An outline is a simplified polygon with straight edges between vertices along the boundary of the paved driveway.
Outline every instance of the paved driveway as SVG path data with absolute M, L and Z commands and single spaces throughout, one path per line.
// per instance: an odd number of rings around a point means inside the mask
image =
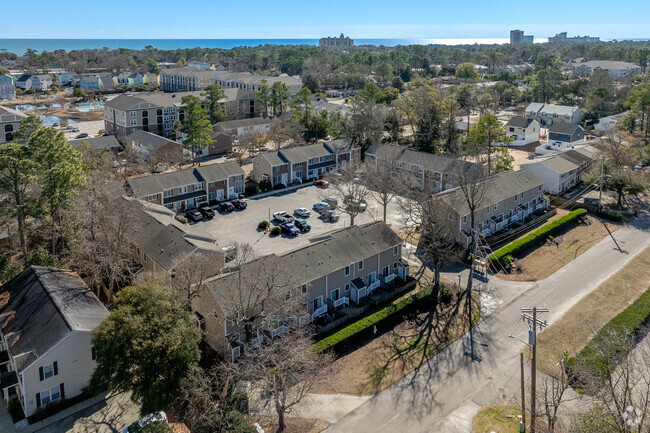
M 242 211 L 237 210 L 231 213 L 218 212 L 213 219 L 199 222 L 196 226 L 216 237 L 220 246 L 226 246 L 236 242 L 252 244 L 258 255 L 265 255 L 273 253 L 280 254 L 307 245 L 314 239 L 325 235 L 333 230 L 350 226 L 350 219 L 348 215 L 341 213 L 339 222 L 335 223 L 324 222 L 312 208 L 313 204 L 332 194 L 331 190 L 319 188 L 315 186 L 309 186 L 300 189 L 258 199 L 248 199 L 248 208 Z M 294 209 L 301 207 L 309 209 L 312 213 L 311 217 L 305 219 L 311 226 L 311 232 L 293 237 L 285 235 L 273 237 L 257 231 L 257 224 L 263 220 L 269 220 L 273 225 L 277 225 L 277 221 L 272 221 L 272 214 L 279 211 L 285 211 L 292 214 Z M 383 207 L 370 197 L 368 210 L 355 218 L 355 225 L 383 219 Z M 387 215 L 387 222 L 397 227 L 401 225 L 402 220 L 396 201 L 389 203 Z

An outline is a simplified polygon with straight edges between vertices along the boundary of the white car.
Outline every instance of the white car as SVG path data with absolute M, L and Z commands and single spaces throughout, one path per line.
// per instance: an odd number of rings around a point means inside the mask
M 278 211 L 280 212 L 275 212 L 273 215 L 274 219 L 282 223 L 289 223 L 294 221 L 294 217 L 293 217 L 286 212 L 284 211 Z
M 133 423 L 121 432 L 124 433 L 136 433 L 140 432 L 147 426 L 151 424 L 167 424 L 168 422 L 165 412 L 159 411 L 160 412 L 150 414 L 143 417 Z
M 294 214 L 298 216 L 303 217 L 305 218 L 310 216 L 310 212 L 308 209 L 304 208 L 297 208 L 294 210 Z

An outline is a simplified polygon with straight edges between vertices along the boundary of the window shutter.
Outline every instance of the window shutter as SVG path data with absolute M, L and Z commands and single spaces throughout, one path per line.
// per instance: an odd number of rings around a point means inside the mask
M 40 393 L 37 393 L 36 396 L 36 402 L 37 408 L 40 408 L 41 404 L 41 400 Z
M 64 399 L 65 398 L 64 383 L 61 383 L 60 385 L 60 389 L 61 399 Z
M 57 375 L 58 373 L 58 362 L 56 361 L 54 361 L 53 366 L 53 375 Z
M 43 367 L 39 367 L 39 375 L 40 381 L 43 381 L 44 380 L 44 376 Z

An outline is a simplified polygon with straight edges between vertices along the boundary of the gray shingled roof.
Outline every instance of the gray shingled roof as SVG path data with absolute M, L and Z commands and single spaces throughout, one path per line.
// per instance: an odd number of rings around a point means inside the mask
M 217 124 L 226 129 L 232 129 L 241 127 L 246 126 L 253 126 L 257 125 L 270 124 L 274 122 L 271 118 L 256 117 L 256 118 L 243 119 L 226 121 L 220 122 Z
M 278 279 L 286 275 L 286 281 L 276 281 L 276 286 L 284 286 L 283 290 L 287 291 L 286 284 L 295 286 L 306 283 L 384 251 L 402 243 L 401 239 L 382 221 L 376 221 L 368 224 L 349 227 L 332 232 L 323 239 L 301 248 L 288 252 L 281 256 L 272 255 L 263 257 L 242 266 L 241 275 L 244 288 L 260 288 L 260 276 L 269 267 L 276 269 L 280 267 L 291 271 L 278 275 Z M 209 291 L 227 314 L 232 312 L 232 306 L 227 304 L 227 299 L 233 299 L 231 292 L 236 284 L 234 279 L 239 277 L 239 273 L 232 273 L 211 278 L 205 283 Z
M 562 116 L 567 115 L 571 116 L 579 108 L 576 106 L 565 106 L 552 104 L 536 103 L 532 103 L 524 110 L 527 112 L 531 111 L 538 112 L 544 112 L 551 115 L 556 114 Z
M 325 145 L 329 147 L 333 150 L 338 153 L 342 152 L 346 152 L 359 147 L 351 138 L 341 138 L 343 139 L 338 139 L 326 142 Z
M 302 162 L 312 158 L 328 155 L 332 153 L 326 146 L 323 142 L 310 145 L 302 146 L 279 150 L 282 156 L 292 163 Z
M 388 144 L 376 143 L 365 153 L 375 155 L 380 159 L 388 161 L 396 161 L 405 162 L 418 165 L 422 165 L 426 170 L 443 173 L 451 173 L 455 171 L 455 166 L 458 162 L 456 159 L 440 155 L 431 154 L 431 153 L 415 151 L 397 146 L 393 146 Z M 467 162 L 462 162 L 465 166 L 466 171 L 472 170 L 477 165 Z
M 564 158 L 560 155 L 556 155 L 552 157 L 539 162 L 541 164 L 551 169 L 560 174 L 567 173 L 578 168 L 578 165 Z
M 74 148 L 79 148 L 83 142 L 88 143 L 89 146 L 96 149 L 106 149 L 111 150 L 119 148 L 119 143 L 115 136 L 102 136 L 100 137 L 71 140 L 68 141 Z
M 549 133 L 555 133 L 571 135 L 578 129 L 582 129 L 581 126 L 560 121 L 555 121 L 549 128 Z
M 181 144 L 167 138 L 160 136 L 156 134 L 141 130 L 138 130 L 126 136 L 127 139 L 135 141 L 146 146 L 151 149 L 157 149 L 164 146 L 169 143 L 175 143 L 181 145 Z
M 9 351 L 16 361 L 18 371 L 21 371 L 57 344 L 73 331 L 90 331 L 99 325 L 109 314 L 105 308 L 76 273 L 54 268 L 31 266 L 0 287 L 0 323 L 2 331 L 9 344 Z
M 278 151 L 274 151 L 272 152 L 268 152 L 261 155 L 262 157 L 268 161 L 271 165 L 272 166 L 276 166 L 283 165 L 287 163 L 287 161 L 282 158 Z
M 640 69 L 640 66 L 635 64 L 623 61 L 601 60 L 593 60 L 589 61 L 575 64 L 574 67 L 585 66 L 592 69 L 619 70 L 636 69 Z
M 481 196 L 482 208 L 483 208 L 507 199 L 532 188 L 538 185 L 543 185 L 543 181 L 532 173 L 526 170 L 520 170 L 516 171 L 507 171 L 494 175 L 487 179 L 482 191 L 477 197 Z M 446 202 L 461 215 L 469 215 L 469 208 L 465 197 L 460 187 L 458 187 L 442 192 L 438 196 Z
M 4 121 L 11 121 L 9 122 L 18 121 L 24 118 L 28 117 L 28 115 L 11 108 L 4 106 L 0 106 L 0 116 L 2 116 Z
M 526 128 L 535 120 L 531 118 L 526 118 L 519 116 L 517 116 L 510 119 L 509 120 L 506 125 L 508 127 L 515 127 Z
M 209 182 L 223 180 L 232 176 L 245 175 L 245 173 L 241 167 L 234 161 L 230 161 L 217 164 L 212 164 L 206 165 L 196 168 L 196 170 L 205 181 Z

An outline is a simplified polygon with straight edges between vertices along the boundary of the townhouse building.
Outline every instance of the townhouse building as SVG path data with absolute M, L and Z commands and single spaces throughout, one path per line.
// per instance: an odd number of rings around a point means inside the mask
M 13 76 L 6 74 L 0 76 L 0 100 L 11 99 L 15 99 L 16 95 L 15 94 L 15 79 Z
M 236 198 L 239 194 L 243 194 L 245 189 L 245 173 L 237 163 L 231 161 L 225 163 L 206 165 L 190 169 L 130 179 L 126 181 L 125 186 L 128 195 L 145 201 L 164 206 L 169 209 L 176 211 L 195 208 L 202 203 Z
M 330 142 L 325 142 L 264 153 L 253 158 L 253 169 L 250 175 L 251 179 L 257 182 L 264 180 L 270 181 L 273 186 L 280 184 L 287 185 L 294 182 L 301 182 L 317 178 L 350 162 L 359 164 L 360 158 L 360 147 L 350 139 L 343 139 Z
M 255 118 L 243 119 L 219 122 L 213 126 L 214 131 L 224 133 L 237 138 L 246 138 L 260 134 L 267 134 L 271 132 L 272 125 L 278 121 L 268 117 L 257 117 Z
M 79 77 L 72 73 L 64 72 L 57 74 L 57 81 L 59 85 L 64 86 L 73 86 L 79 79 Z
M 524 163 L 520 165 L 521 169 L 529 171 L 535 175 L 544 182 L 544 191 L 555 195 L 560 194 L 580 183 L 580 177 L 578 173 L 579 165 L 571 160 L 564 157 L 560 154 L 536 161 Z
M 375 143 L 366 152 L 366 163 L 375 170 L 389 170 L 392 178 L 406 185 L 422 188 L 426 186 L 434 191 L 440 192 L 458 186 L 457 175 L 458 171 L 467 172 L 480 169 L 477 165 L 447 157 L 424 152 L 415 151 L 401 147 L 380 143 Z
M 506 136 L 514 140 L 507 145 L 521 146 L 539 141 L 540 125 L 534 118 L 525 118 L 520 116 L 516 116 L 510 119 L 509 119 L 505 126 L 506 130 Z
M 546 210 L 549 206 L 549 201 L 544 195 L 543 187 L 545 182 L 528 170 L 519 170 L 503 172 L 489 177 L 481 187 L 480 196 L 480 208 L 475 211 L 475 228 L 481 235 L 488 236 L 505 229 L 513 224 L 517 224 L 530 217 L 533 212 Z M 460 186 L 440 193 L 440 206 L 445 206 L 448 213 L 448 220 L 453 227 L 455 238 L 458 243 L 465 248 L 469 247 L 472 233 L 470 210 Z
M 138 130 L 126 136 L 125 139 L 126 147 L 131 149 L 134 152 L 142 156 L 145 160 L 155 162 L 165 162 L 172 163 L 182 161 L 184 148 L 182 144 L 176 141 L 148 132 L 142 130 Z
M 19 130 L 21 120 L 27 117 L 27 115 L 11 108 L 4 106 L 0 106 L 0 144 L 3 144 L 12 141 L 14 136 L 15 132 Z
M 269 86 L 276 82 L 281 82 L 287 85 L 289 91 L 289 95 L 295 95 L 302 87 L 302 80 L 298 77 L 292 77 L 285 74 L 276 77 L 253 74 L 248 72 L 237 73 L 225 71 L 198 70 L 191 68 L 174 68 L 162 70 L 160 74 L 160 86 L 162 91 L 169 92 L 198 91 L 203 90 L 209 85 L 215 83 L 226 89 L 234 88 L 253 92 L 259 90 L 259 87 L 263 80 L 266 80 Z
M 237 306 L 232 302 L 237 296 L 237 291 L 248 294 L 254 299 L 258 296 L 257 291 L 268 287 L 259 282 L 272 272 L 275 290 L 282 291 L 278 295 L 288 300 L 295 296 L 305 307 L 303 324 L 320 317 L 335 314 L 344 314 L 345 307 L 364 303 L 367 296 L 381 286 L 385 287 L 395 279 L 406 280 L 409 274 L 409 266 L 402 258 L 402 240 L 381 220 L 364 225 L 353 226 L 332 232 L 307 246 L 286 253 L 280 256 L 272 255 L 260 258 L 207 280 L 205 289 L 193 303 L 193 309 L 200 318 L 206 341 L 225 358 L 234 361 L 250 345 L 266 337 L 275 337 L 287 331 L 289 325 L 283 317 L 273 317 L 258 325 L 248 340 L 244 329 L 231 320 L 237 313 Z M 277 273 L 276 269 L 283 269 L 287 272 Z
M 124 235 L 131 250 L 131 257 L 139 266 L 136 276 L 143 274 L 147 276 L 168 276 L 177 267 L 199 255 L 211 257 L 214 261 L 214 273 L 219 272 L 224 265 L 224 255 L 218 244 L 217 239 L 195 226 L 180 223 L 175 218 L 175 212 L 164 206 L 140 200 L 125 197 L 126 203 L 125 210 L 129 223 Z
M 20 77 L 16 82 L 16 87 L 18 87 L 25 90 L 32 89 L 35 91 L 43 91 L 49 89 L 52 84 L 52 77 L 47 74 L 39 74 L 35 75 L 25 74 Z
M 159 135 L 168 136 L 174 129 L 176 121 L 184 121 L 184 114 L 182 108 L 182 97 L 192 95 L 202 99 L 202 92 L 196 91 L 170 94 L 161 92 L 144 92 L 131 95 L 121 95 L 105 103 L 104 114 L 105 132 L 115 135 L 121 140 L 128 135 L 138 130 L 155 133 Z M 255 103 L 253 93 L 237 89 L 226 89 L 221 108 L 227 120 L 248 117 L 253 117 L 259 114 L 261 109 L 260 105 Z
M 79 79 L 79 88 L 85 91 L 99 90 L 104 85 L 99 75 L 95 74 L 89 74 L 87 75 L 82 75 Z
M 31 266 L 0 287 L 0 343 L 0 380 L 5 403 L 17 398 L 27 418 L 50 404 L 79 395 L 88 384 L 96 364 L 91 332 L 109 315 L 107 310 L 76 273 L 49 267 Z
M 639 75 L 643 72 L 641 66 L 631 63 L 622 61 L 602 60 L 594 60 L 590 61 L 573 64 L 572 68 L 575 76 L 580 77 L 590 76 L 595 72 L 599 70 L 605 70 L 612 79 L 617 81 L 628 75 L 633 74 Z
M 543 126 L 547 127 L 557 122 L 562 122 L 570 124 L 579 125 L 582 121 L 582 111 L 576 106 L 566 106 L 541 103 L 531 103 L 525 110 L 525 117 L 534 119 Z

